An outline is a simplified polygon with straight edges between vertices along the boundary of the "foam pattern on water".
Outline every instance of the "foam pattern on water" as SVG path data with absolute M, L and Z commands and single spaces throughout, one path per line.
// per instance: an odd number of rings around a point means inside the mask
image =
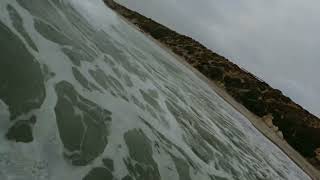
M 0 87 L 0 179 L 7 180 L 43 179 L 94 180 L 105 179 L 170 180 L 263 179 L 308 179 L 307 175 L 273 144 L 259 133 L 245 118 L 224 101 L 204 82 L 138 31 L 126 24 L 101 2 L 97 0 L 74 0 L 70 1 L 54 0 L 0 0 L 0 47 L 4 50 L 0 62 L 1 69 Z M 9 130 L 11 139 L 7 140 Z

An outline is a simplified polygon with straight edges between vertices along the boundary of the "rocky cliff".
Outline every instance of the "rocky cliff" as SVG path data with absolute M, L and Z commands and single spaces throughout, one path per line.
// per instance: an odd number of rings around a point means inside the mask
M 320 170 L 320 160 L 319 156 L 320 142 L 320 120 L 316 117 L 284 95 L 281 91 L 273 88 L 252 74 L 241 68 L 227 59 L 213 52 L 198 42 L 189 37 L 178 33 L 152 20 L 126 8 L 116 3 L 112 0 L 105 0 L 106 4 L 142 30 L 169 48 L 175 53 L 183 58 L 206 76 L 228 92 L 234 98 L 252 112 L 258 116 L 263 117 L 270 114 L 273 118 L 273 123 L 283 134 L 284 139 L 307 159 L 316 167 Z

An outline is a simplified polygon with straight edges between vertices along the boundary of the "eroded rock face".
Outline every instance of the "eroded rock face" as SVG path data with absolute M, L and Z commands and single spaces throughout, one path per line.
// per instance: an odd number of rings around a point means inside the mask
M 0 66 L 0 99 L 4 101 L 9 107 L 11 115 L 11 119 L 14 119 L 22 114 L 27 113 L 34 109 L 40 108 L 44 100 L 45 96 L 45 92 L 44 81 L 40 65 L 35 59 L 28 51 L 22 41 L 14 34 L 4 25 L 0 21 L 0 35 L 1 33 L 0 42 L 1 55 Z
M 58 96 L 58 101 L 55 110 L 60 136 L 66 150 L 65 153 L 66 158 L 70 160 L 73 165 L 85 165 L 94 159 L 103 152 L 107 144 L 108 126 L 111 120 L 111 112 L 86 99 L 79 94 L 70 83 L 64 81 L 57 84 L 55 88 Z
M 270 129 L 271 128 L 273 127 L 273 119 L 272 115 L 268 114 L 270 115 L 267 115 L 263 117 L 262 118 L 262 119 Z

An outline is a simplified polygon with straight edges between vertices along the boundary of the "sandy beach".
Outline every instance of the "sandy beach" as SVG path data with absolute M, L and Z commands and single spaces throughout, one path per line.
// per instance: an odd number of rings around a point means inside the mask
M 234 98 L 230 96 L 227 92 L 205 76 L 191 65 L 182 57 L 177 55 L 170 49 L 168 47 L 141 30 L 135 25 L 131 22 L 126 19 L 115 11 L 114 11 L 118 16 L 118 17 L 137 30 L 143 33 L 152 41 L 163 49 L 177 60 L 183 65 L 192 71 L 200 78 L 204 81 L 208 83 L 208 84 L 215 92 L 235 109 L 248 119 L 255 128 L 259 131 L 279 148 L 293 161 L 307 174 L 309 175 L 311 179 L 316 180 L 320 180 L 320 172 L 316 169 L 302 156 L 294 149 L 283 139 L 282 139 L 270 128 L 264 123 L 262 119 L 251 112 L 241 104 L 237 102 Z
M 319 171 L 314 168 L 309 162 L 294 149 L 283 139 L 282 139 L 270 128 L 265 124 L 261 118 L 255 115 L 244 107 L 243 105 L 239 103 L 224 90 L 211 81 L 185 61 L 182 59 L 176 56 L 176 60 L 177 59 L 184 65 L 190 69 L 200 78 L 209 84 L 212 89 L 221 97 L 235 109 L 248 119 L 254 127 L 262 133 L 266 137 L 278 147 L 307 174 L 313 179 L 316 180 L 320 179 L 320 175 Z

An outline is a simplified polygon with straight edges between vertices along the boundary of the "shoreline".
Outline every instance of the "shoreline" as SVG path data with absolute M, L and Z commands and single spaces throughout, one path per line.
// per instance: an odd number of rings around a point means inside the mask
M 209 79 L 204 75 L 187 62 L 184 58 L 176 54 L 170 49 L 165 45 L 160 42 L 145 32 L 140 29 L 135 25 L 121 15 L 114 11 L 120 19 L 128 24 L 135 29 L 142 33 L 150 40 L 176 59 L 177 61 L 190 70 L 198 77 L 209 85 L 212 89 L 216 93 L 236 110 L 249 120 L 249 122 L 263 135 L 268 139 L 284 153 L 313 180 L 318 180 L 320 176 L 320 172 L 319 172 L 302 156 L 295 150 L 283 139 L 282 139 L 263 122 L 262 119 L 251 112 L 241 104 L 239 103 L 230 95 L 223 89 L 219 87 L 216 83 Z
M 135 25 L 120 14 L 114 11 L 119 18 L 135 29 L 142 33 L 150 40 L 161 48 L 176 59 L 177 61 L 190 70 L 198 77 L 209 85 L 212 89 L 219 96 L 230 105 L 237 111 L 247 118 L 250 123 L 263 135 L 268 139 L 284 153 L 300 168 L 308 175 L 311 179 L 316 180 L 320 179 L 320 173 L 302 156 L 294 149 L 283 139 L 282 139 L 263 122 L 262 119 L 251 112 L 241 104 L 239 103 L 230 95 L 223 89 L 216 84 L 216 83 L 209 79 L 190 64 L 182 57 L 174 53 L 171 49 L 154 38 L 147 33 L 140 29 Z
M 133 28 L 142 33 L 149 39 L 173 57 L 180 63 L 193 72 L 197 76 L 202 80 L 208 84 L 216 93 L 236 110 L 249 120 L 249 122 L 263 135 L 267 138 L 292 160 L 296 165 L 308 175 L 311 179 L 316 180 L 320 179 L 320 172 L 306 159 L 297 151 L 284 139 L 280 138 L 263 120 L 263 119 L 255 114 L 238 101 L 224 88 L 219 86 L 215 81 L 210 79 L 204 74 L 197 69 L 192 62 L 188 62 L 188 58 L 174 51 L 170 46 L 154 37 L 148 32 L 145 31 L 144 28 L 130 21 L 130 18 L 123 16 L 122 12 L 113 8 L 116 6 L 120 6 L 112 0 L 105 0 L 107 6 L 108 6 L 115 12 L 118 17 Z
M 223 89 L 216 85 L 216 83 L 209 79 L 191 65 L 184 60 L 183 57 L 178 56 L 167 47 L 152 37 L 142 31 L 143 35 L 144 34 L 152 41 L 172 56 L 180 63 L 193 72 L 198 77 L 209 85 L 210 88 L 227 103 L 233 107 L 237 111 L 241 114 L 263 135 L 268 139 L 284 153 L 300 168 L 308 175 L 311 179 L 316 180 L 320 179 L 320 173 L 302 156 L 288 144 L 285 140 L 280 138 L 276 133 L 263 122 L 261 118 L 255 115 L 247 109 L 241 104 L 239 103 L 232 97 Z M 132 25 L 134 24 L 129 24 Z

